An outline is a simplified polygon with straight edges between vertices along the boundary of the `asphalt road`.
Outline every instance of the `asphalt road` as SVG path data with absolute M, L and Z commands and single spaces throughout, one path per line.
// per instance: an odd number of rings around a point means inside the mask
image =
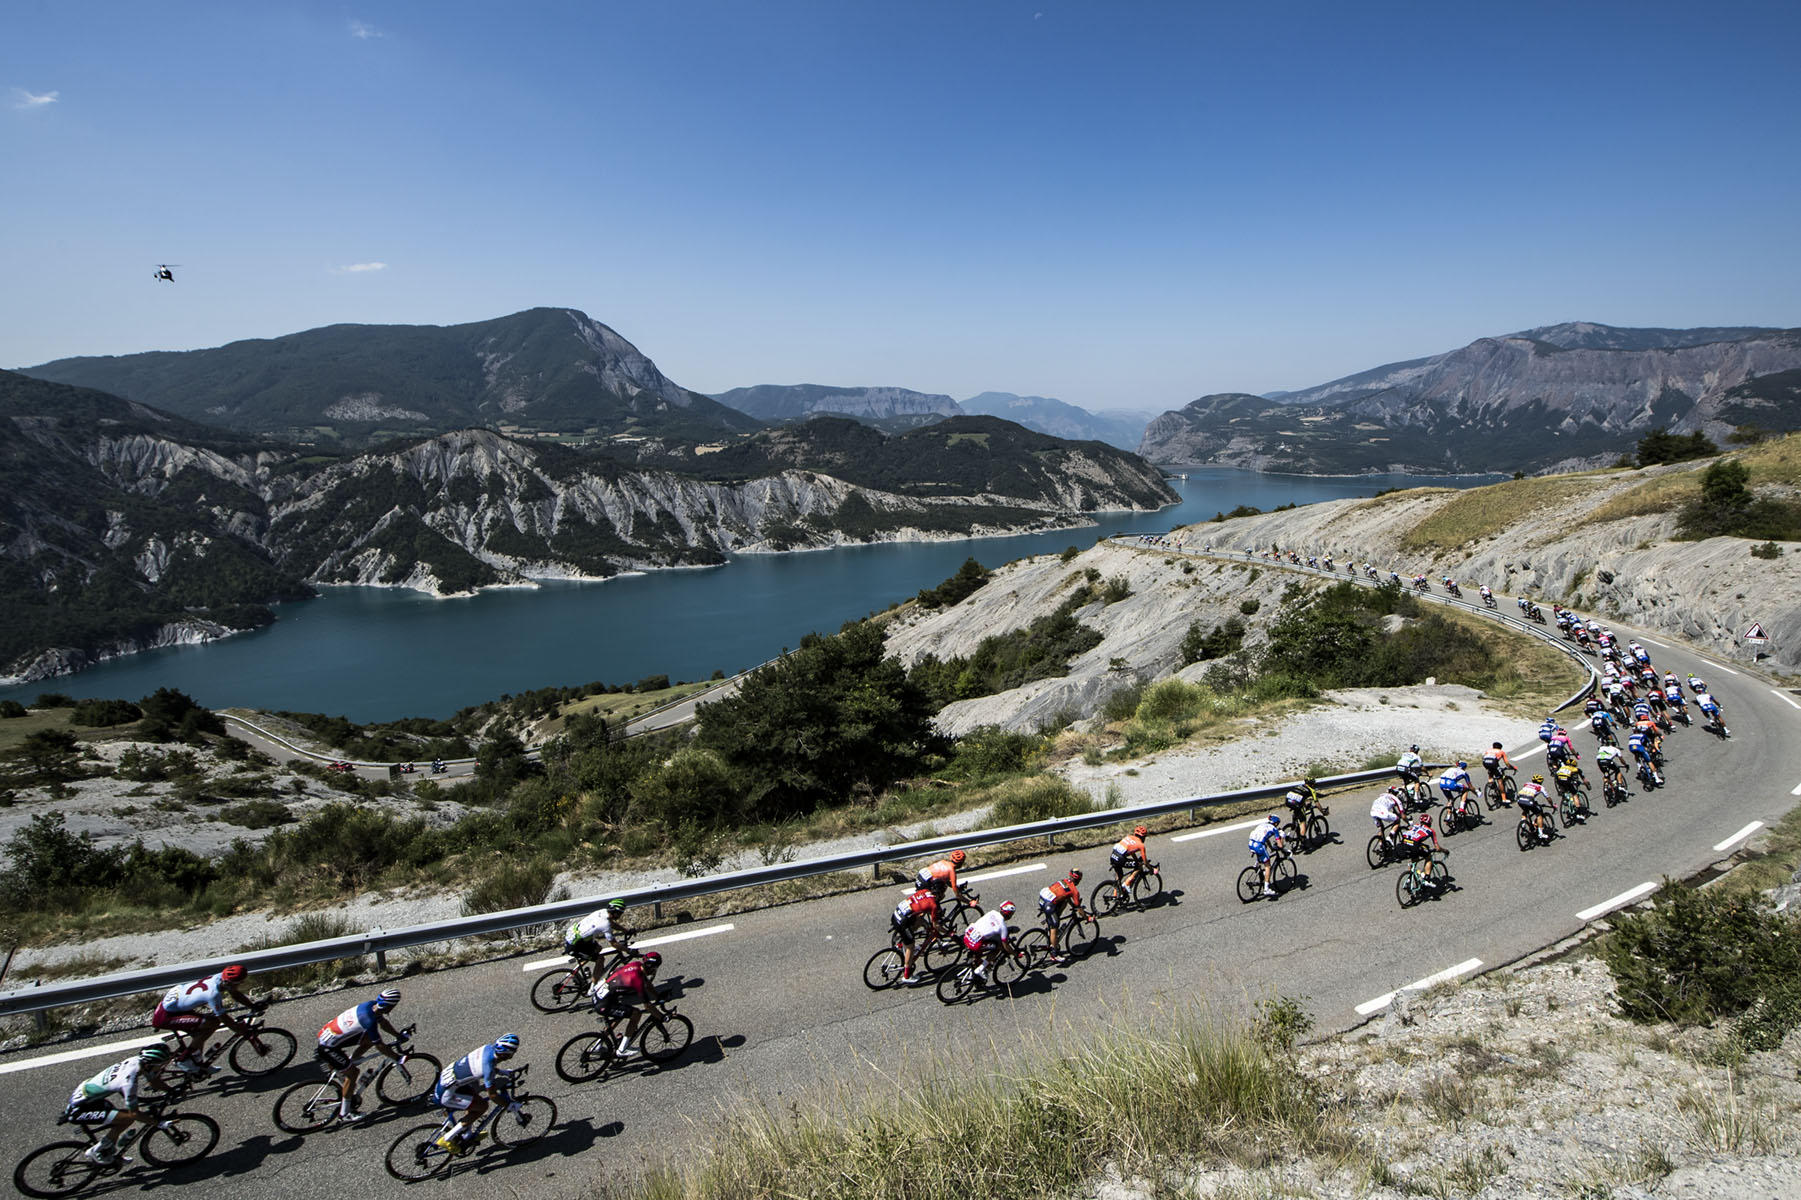
M 665 946 L 664 984 L 675 984 L 698 1033 L 691 1052 L 668 1069 L 636 1069 L 590 1085 L 565 1085 L 551 1067 L 557 1047 L 588 1024 L 580 1015 L 543 1015 L 527 1004 L 527 989 L 546 950 L 405 980 L 400 1022 L 420 1022 L 419 1048 L 448 1060 L 505 1031 L 518 1032 L 535 1087 L 558 1101 L 559 1127 L 529 1151 L 477 1155 L 452 1185 L 463 1195 L 582 1194 L 704 1141 L 725 1110 L 746 1099 L 783 1108 L 892 1087 L 919 1063 L 938 1058 L 986 1074 L 1023 1050 L 1128 1020 L 1154 1021 L 1191 1001 L 1235 1011 L 1273 990 L 1303 999 L 1325 1029 L 1347 1027 L 1385 993 L 1457 968 L 1463 974 L 1504 964 L 1578 931 L 1595 908 L 1668 875 L 1686 875 L 1730 855 L 1728 840 L 1753 821 L 1773 822 L 1793 805 L 1801 774 L 1801 701 L 1744 672 L 1644 638 L 1659 665 L 1700 672 L 1726 705 L 1731 741 L 1679 725 L 1667 742 L 1669 786 L 1598 814 L 1551 845 L 1522 853 L 1514 843 L 1511 809 L 1447 840 L 1455 888 L 1408 911 L 1395 902 L 1395 866 L 1371 871 L 1364 858 L 1371 788 L 1330 798 L 1337 841 L 1301 858 L 1301 886 L 1274 901 L 1240 904 L 1233 883 L 1248 858 L 1242 828 L 1181 841 L 1159 835 L 1151 846 L 1171 887 L 1162 904 L 1105 922 L 1103 952 L 1028 980 L 1018 994 L 946 1009 L 928 988 L 872 993 L 859 982 L 863 961 L 882 944 L 896 890 L 833 897 L 731 917 L 731 930 Z M 302 1036 L 302 1054 L 288 1070 L 251 1086 L 230 1078 L 194 1102 L 225 1126 L 219 1150 L 179 1176 L 220 1196 L 331 1197 L 401 1189 L 380 1166 L 389 1141 L 420 1117 L 391 1117 L 302 1139 L 280 1133 L 268 1116 L 276 1094 L 317 1070 L 305 1056 L 311 1032 L 373 986 L 279 1005 L 269 1018 Z M 72 1087 L 126 1052 L 17 1070 L 33 1053 L 0 1059 L 0 1088 L 16 1153 L 61 1136 L 54 1123 Z M 1106 875 L 1104 849 L 1042 859 L 1043 867 L 977 883 L 985 904 L 1013 897 L 1029 915 L 1037 888 L 1071 865 L 1084 868 L 1089 885 Z M 109 1182 L 112 1192 L 157 1186 L 158 1174 L 138 1168 Z M 1594 740 L 1582 729 L 1576 739 L 1590 763 Z M 1523 778 L 1542 763 L 1542 754 L 1522 761 Z

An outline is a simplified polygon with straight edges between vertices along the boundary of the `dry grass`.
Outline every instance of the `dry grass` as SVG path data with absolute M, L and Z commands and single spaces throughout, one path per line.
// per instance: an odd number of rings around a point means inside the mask
M 1539 508 L 1559 505 L 1596 487 L 1594 476 L 1560 476 L 1515 480 L 1458 492 L 1403 535 L 1400 544 L 1403 550 L 1451 550 L 1502 532 Z
M 1364 501 L 1351 511 L 1356 512 L 1391 506 L 1396 503 L 1442 494 L 1452 493 L 1459 489 L 1446 487 L 1426 486 L 1390 492 Z
M 1602 503 L 1583 518 L 1585 523 L 1599 523 L 1639 516 L 1671 512 L 1698 496 L 1701 468 L 1667 473 L 1650 478 Z

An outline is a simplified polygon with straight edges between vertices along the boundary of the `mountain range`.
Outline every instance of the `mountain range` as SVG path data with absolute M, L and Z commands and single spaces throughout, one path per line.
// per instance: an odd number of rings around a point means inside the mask
M 1177 500 L 1155 469 L 1123 450 L 1061 441 L 994 418 L 961 416 L 892 437 L 850 420 L 829 418 L 756 432 L 723 446 L 648 440 L 634 449 L 636 460 L 473 428 L 391 441 L 378 448 L 328 453 L 207 426 L 102 392 L 0 371 L 0 676 L 42 678 L 148 646 L 203 640 L 273 620 L 266 602 L 306 595 L 314 584 L 402 585 L 442 594 L 544 578 L 601 578 L 624 571 L 725 562 L 726 554 L 1042 530 L 1081 524 L 1095 511 L 1156 509 Z
M 1099 441 L 1127 450 L 1135 450 L 1154 412 L 1112 412 L 1094 413 L 1056 399 L 989 391 L 959 402 L 947 395 L 922 393 L 895 387 L 836 387 L 802 383 L 798 385 L 757 385 L 715 394 L 714 399 L 766 422 L 793 422 L 825 415 L 847 416 L 888 431 L 912 428 L 951 416 L 968 414 L 998 416 L 1039 432 L 1066 439 Z
M 1741 327 L 1680 330 L 1617 328 L 1589 323 L 1566 323 L 1480 340 L 1445 354 L 1385 365 L 1311 388 L 1265 397 L 1234 393 L 1206 395 L 1151 422 L 1139 446 L 1140 455 L 1162 464 L 1211 464 L 1300 473 L 1545 471 L 1608 464 L 1632 452 L 1637 440 L 1656 426 L 1683 433 L 1699 429 L 1719 441 L 1744 425 L 1777 432 L 1801 428 L 1801 330 Z

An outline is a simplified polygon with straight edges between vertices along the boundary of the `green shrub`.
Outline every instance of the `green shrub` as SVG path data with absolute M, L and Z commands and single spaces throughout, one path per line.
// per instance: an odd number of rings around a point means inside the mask
M 644 771 L 627 786 L 632 802 L 630 813 L 634 820 L 663 822 L 673 829 L 688 823 L 710 830 L 737 824 L 744 815 L 743 789 L 722 757 L 706 749 L 690 748 L 679 751 L 662 768 Z
M 0 700 L 0 719 L 14 719 L 26 716 L 29 710 L 17 700 Z
M 1026 779 L 1011 781 L 1000 788 L 993 809 L 993 820 L 1000 825 L 1015 825 L 1092 812 L 1095 806 L 1089 796 L 1058 776 L 1042 775 Z
M 271 800 L 255 799 L 227 807 L 218 814 L 217 820 L 255 830 L 269 828 L 293 823 L 296 819 L 287 806 Z
M 462 906 L 465 916 L 541 905 L 566 896 L 566 891 L 553 888 L 558 869 L 549 857 L 540 855 L 524 861 L 505 858 L 483 876 L 466 895 Z
M 1259 611 L 1261 603 L 1258 598 L 1253 597 L 1240 602 L 1239 607 L 1240 612 L 1246 616 L 1250 616 Z
M 1132 589 L 1129 580 L 1123 576 L 1113 576 L 1108 579 L 1101 592 L 1101 599 L 1106 603 L 1110 604 L 1122 601 L 1132 595 Z
M 1146 686 L 1141 682 L 1135 682 L 1117 689 L 1108 695 L 1102 706 L 1102 714 L 1108 721 L 1124 721 L 1132 719 L 1136 714 Z
M 72 697 L 65 694 L 52 692 L 39 693 L 30 708 L 41 710 L 55 708 L 73 707 L 76 702 Z
M 983 586 L 992 574 L 971 556 L 965 560 L 958 572 L 933 589 L 921 589 L 916 599 L 921 607 L 933 608 L 954 606 Z M 1072 546 L 1066 557 L 1074 551 Z
M 189 750 L 174 750 L 164 751 L 133 745 L 123 751 L 115 773 L 123 779 L 144 782 L 158 781 L 199 773 L 198 757 Z
M 1617 918 L 1615 931 L 1602 943 L 1601 956 L 1613 975 L 1620 1013 L 1639 1022 L 1708 1023 L 1752 1010 L 1780 986 L 1787 987 L 1801 969 L 1801 925 L 1770 910 L 1759 895 L 1734 895 L 1712 890 L 1691 889 L 1666 881 L 1651 911 Z
M 89 727 L 104 727 L 118 725 L 138 720 L 142 715 L 141 709 L 136 705 L 124 700 L 108 700 L 94 699 L 80 701 L 74 708 L 70 717 L 70 724 Z
M 1773 559 L 1780 558 L 1784 552 L 1783 548 L 1772 541 L 1766 541 L 1760 545 L 1752 547 L 1750 552 L 1751 556 L 1762 559 Z
M 1024 770 L 1044 744 L 1039 737 L 988 726 L 971 731 L 956 742 L 948 773 L 962 779 L 981 779 L 1016 773 Z
M 1065 563 L 1069 562 L 1078 556 L 1079 552 L 1078 548 L 1074 546 L 1069 546 L 1059 556 L 1061 562 Z
M 1190 718 L 1196 715 L 1209 697 L 1202 688 L 1171 677 L 1153 684 L 1144 692 L 1134 715 L 1138 720 L 1171 722 Z

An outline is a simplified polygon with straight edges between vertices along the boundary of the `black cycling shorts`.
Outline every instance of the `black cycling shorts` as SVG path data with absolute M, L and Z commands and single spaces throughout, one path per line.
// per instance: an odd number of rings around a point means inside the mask
M 343 1048 L 318 1045 L 315 1049 L 315 1058 L 333 1070 L 344 1070 L 349 1068 L 351 1062 L 349 1054 Z

